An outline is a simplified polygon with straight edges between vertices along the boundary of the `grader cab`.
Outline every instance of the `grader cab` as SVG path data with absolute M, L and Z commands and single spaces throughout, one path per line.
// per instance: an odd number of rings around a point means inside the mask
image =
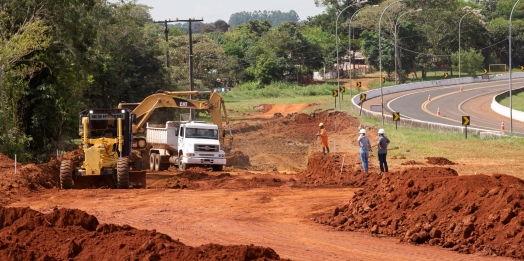
M 66 189 L 74 188 L 77 181 L 103 176 L 111 182 L 113 187 L 124 189 L 131 186 L 136 187 L 145 187 L 145 173 L 142 169 L 142 160 L 136 157 L 132 151 L 132 143 L 133 139 L 132 130 L 132 125 L 135 115 L 129 109 L 118 109 L 95 109 L 82 111 L 79 116 L 79 134 L 81 137 L 81 146 L 79 149 L 83 150 L 84 158 L 82 162 L 74 162 L 71 160 L 62 160 L 60 170 L 60 184 L 61 188 Z

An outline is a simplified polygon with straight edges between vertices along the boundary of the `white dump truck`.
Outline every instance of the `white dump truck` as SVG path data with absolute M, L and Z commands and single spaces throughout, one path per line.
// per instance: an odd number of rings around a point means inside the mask
M 212 167 L 214 171 L 221 171 L 226 163 L 225 153 L 220 147 L 219 134 L 219 129 L 217 125 L 196 121 L 187 122 L 167 121 L 165 127 L 154 127 L 146 126 L 146 140 L 150 147 L 149 154 L 150 170 L 167 170 L 171 165 L 176 166 L 181 170 L 185 170 L 192 166 Z

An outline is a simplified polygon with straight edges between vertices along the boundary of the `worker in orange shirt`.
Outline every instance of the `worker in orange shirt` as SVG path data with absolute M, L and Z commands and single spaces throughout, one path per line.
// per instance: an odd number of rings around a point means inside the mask
M 322 150 L 325 155 L 326 151 L 327 149 L 327 153 L 329 153 L 328 138 L 327 132 L 324 127 L 324 124 L 322 123 L 319 124 L 320 131 L 316 135 L 321 137 L 322 145 Z

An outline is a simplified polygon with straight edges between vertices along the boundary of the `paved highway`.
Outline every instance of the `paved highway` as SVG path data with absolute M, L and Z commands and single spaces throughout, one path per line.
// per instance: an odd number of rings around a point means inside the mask
M 494 81 L 466 84 L 462 84 L 462 92 L 459 85 L 445 86 L 421 89 L 391 94 L 389 95 L 384 95 L 385 112 L 389 114 L 394 111 L 400 112 L 401 118 L 409 118 L 424 121 L 459 126 L 461 125 L 462 116 L 470 116 L 471 123 L 471 127 L 500 131 L 502 121 L 504 124 L 506 133 L 508 133 L 510 128 L 510 119 L 494 112 L 490 107 L 493 97 L 497 94 L 509 90 L 509 80 L 503 80 L 499 81 Z M 513 119 L 513 133 L 524 135 L 524 122 L 520 122 Z M 364 103 L 365 108 L 369 109 L 371 105 L 380 105 L 380 96 L 370 99 Z M 512 79 L 512 86 L 513 90 L 524 87 L 524 79 Z M 436 113 L 440 109 L 440 116 Z M 428 96 L 432 98 L 428 102 Z

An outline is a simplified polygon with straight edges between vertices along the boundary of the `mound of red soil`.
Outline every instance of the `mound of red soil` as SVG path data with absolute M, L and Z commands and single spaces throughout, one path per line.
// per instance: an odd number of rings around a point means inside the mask
M 230 152 L 226 154 L 226 166 L 230 167 L 241 168 L 246 168 L 250 166 L 249 156 L 244 154 L 240 149 L 235 148 L 230 151 Z
M 445 158 L 441 157 L 426 157 L 426 159 L 428 164 L 437 165 L 455 165 L 458 163 L 455 163 Z
M 55 209 L 50 214 L 45 214 L 26 208 L 0 208 L 0 260 L 159 260 L 282 260 L 273 249 L 249 245 L 235 245 L 225 246 L 213 244 L 208 244 L 197 247 L 187 246 L 177 240 L 173 240 L 167 235 L 147 230 L 139 230 L 126 225 L 100 224 L 95 217 L 79 210 L 63 209 Z
M 407 161 L 400 164 L 402 165 L 424 165 L 424 163 L 422 163 L 412 160 Z
M 498 255 L 519 258 L 524 258 L 524 248 L 522 244 L 524 220 L 524 181 L 511 176 L 497 174 L 492 176 L 483 175 L 457 176 L 455 170 L 442 168 L 422 168 L 384 174 L 376 184 L 370 183 L 353 197 L 347 205 L 335 209 L 333 213 L 315 218 L 318 222 L 336 227 L 341 230 L 357 230 L 397 237 L 403 242 L 434 245 L 465 253 L 476 253 L 486 255 Z
M 326 186 L 326 185 L 349 186 L 361 187 L 372 179 L 377 177 L 377 175 L 370 172 L 368 173 L 361 171 L 360 164 L 360 159 L 355 155 L 346 156 L 339 154 L 335 155 L 332 153 L 323 154 L 322 152 L 317 152 L 312 154 L 311 154 L 308 160 L 307 167 L 304 171 L 298 173 L 297 177 L 302 185 Z
M 30 164 L 22 164 L 17 161 L 15 174 L 15 161 L 4 154 L 0 153 L 0 206 L 6 205 L 12 202 L 22 195 L 26 194 L 32 191 L 37 191 L 41 189 L 55 187 L 58 181 L 59 168 L 56 168 L 57 159 L 53 159 L 48 163 L 40 165 Z

